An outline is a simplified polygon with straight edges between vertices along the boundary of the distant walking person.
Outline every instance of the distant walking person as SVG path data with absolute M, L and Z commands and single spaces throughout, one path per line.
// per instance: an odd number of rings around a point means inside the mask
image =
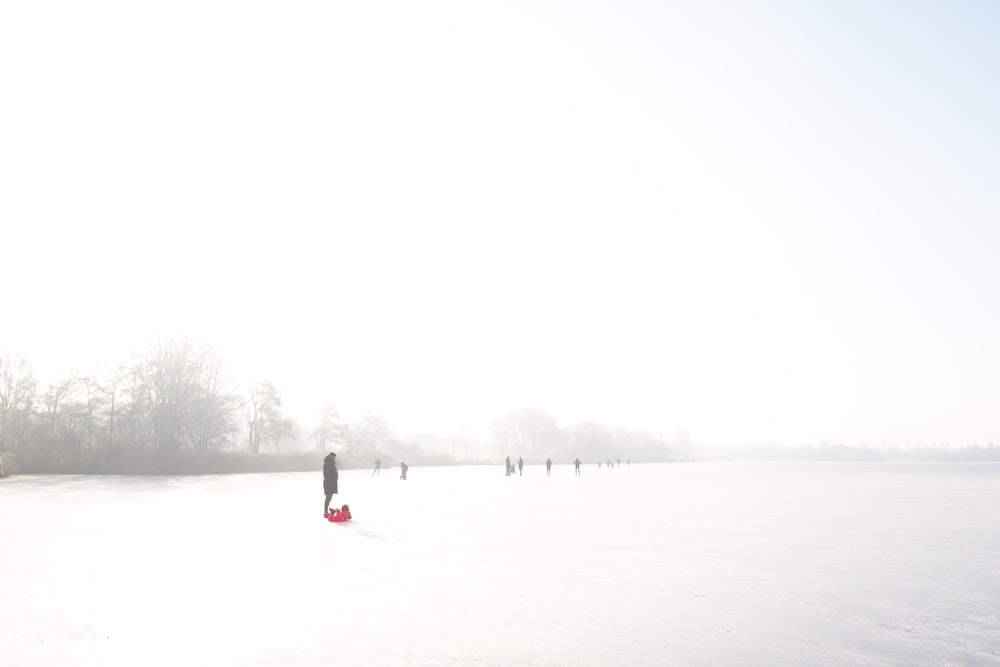
M 329 508 L 333 495 L 338 493 L 338 471 L 337 467 L 336 454 L 331 452 L 324 458 L 323 465 L 323 483 L 325 498 L 323 518 L 327 518 L 329 513 Z
M 405 481 L 407 478 L 408 465 L 401 461 L 400 466 L 401 470 L 400 479 Z
M 510 476 L 511 473 L 513 468 L 511 461 L 509 456 L 507 456 L 505 460 L 505 471 L 506 476 Z
M 381 460 L 378 457 L 375 462 L 375 466 L 373 470 L 372 476 L 375 476 L 377 473 L 380 477 Z
M 519 476 L 523 476 L 523 468 L 524 462 L 522 457 L 520 457 L 519 456 L 517 465 L 518 469 L 518 472 Z
M 546 465 L 546 472 L 547 476 L 551 476 L 551 470 L 552 462 L 550 458 L 547 458 L 545 465 Z
M 578 476 L 581 474 L 580 471 L 581 462 L 579 458 L 576 458 L 574 462 L 575 470 L 575 475 Z

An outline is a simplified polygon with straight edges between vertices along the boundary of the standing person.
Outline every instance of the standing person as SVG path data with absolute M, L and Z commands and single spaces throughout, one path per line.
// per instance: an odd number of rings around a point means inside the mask
M 577 457 L 574 462 L 575 470 L 575 475 L 578 476 L 581 474 L 580 471 L 581 462 L 579 458 Z
M 506 476 L 510 476 L 512 470 L 512 466 L 509 455 L 507 456 L 505 460 L 505 471 Z
M 547 476 L 551 476 L 551 467 L 552 465 L 551 458 L 547 458 L 545 465 L 546 465 L 546 472 Z
M 375 465 L 372 475 L 373 477 L 377 474 L 380 476 L 381 461 L 380 458 L 376 458 Z
M 324 458 L 323 467 L 323 484 L 325 496 L 324 512 L 323 517 L 327 518 L 329 514 L 329 508 L 333 495 L 338 493 L 338 468 L 335 453 L 331 452 Z
M 519 456 L 517 465 L 518 469 L 518 472 L 519 476 L 523 476 L 523 467 L 524 463 L 522 457 L 520 457 Z
M 401 471 L 400 480 L 406 481 L 407 477 L 408 465 L 403 462 L 400 463 Z

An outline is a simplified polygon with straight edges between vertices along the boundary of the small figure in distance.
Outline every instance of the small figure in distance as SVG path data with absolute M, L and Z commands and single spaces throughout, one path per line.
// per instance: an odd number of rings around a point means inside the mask
M 401 461 L 400 466 L 401 470 L 400 479 L 405 481 L 407 478 L 408 465 Z
M 338 493 L 338 468 L 335 453 L 331 452 L 324 458 L 323 467 L 323 484 L 325 497 L 324 512 L 324 518 L 328 518 L 329 508 L 333 495 Z
M 575 475 L 578 476 L 581 474 L 580 471 L 581 462 L 579 458 L 577 457 L 574 462 L 575 470 Z
M 509 455 L 507 456 L 505 460 L 505 474 L 506 476 L 510 476 L 512 470 L 512 466 Z
M 551 458 L 547 458 L 545 465 L 546 465 L 546 474 L 547 476 L 551 476 L 551 469 L 552 463 Z
M 375 465 L 374 469 L 373 470 L 372 476 L 375 476 L 377 474 L 380 476 L 381 461 L 380 458 L 376 458 Z
M 518 472 L 519 476 L 523 476 L 523 468 L 524 462 L 522 457 L 520 457 L 519 456 L 517 465 L 518 469 Z

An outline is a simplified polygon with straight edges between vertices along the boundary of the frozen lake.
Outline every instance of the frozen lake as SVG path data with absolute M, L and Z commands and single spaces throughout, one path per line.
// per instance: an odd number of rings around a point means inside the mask
M 570 466 L 526 467 L 524 477 L 505 477 L 501 467 L 411 468 L 406 482 L 398 481 L 398 470 L 342 471 L 337 504 L 350 503 L 355 521 L 335 525 L 322 520 L 321 455 L 315 473 L 186 477 L 21 476 L 0 480 L 0 665 L 23 667 L 178 665 L 512 666 L 723 665 L 1000 665 L 1000 466 L 993 464 L 639 464 L 610 470 L 587 464 L 578 478 Z

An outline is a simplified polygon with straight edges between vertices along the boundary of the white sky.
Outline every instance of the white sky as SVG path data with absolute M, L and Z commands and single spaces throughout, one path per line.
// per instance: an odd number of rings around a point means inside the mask
M 354 412 L 369 408 L 388 417 L 402 431 L 484 434 L 493 418 L 527 404 L 551 411 L 565 424 L 586 418 L 670 434 L 684 427 L 700 442 L 1000 442 L 1000 298 L 999 176 L 1000 12 L 993 3 L 838 2 L 273 2 L 191 2 L 4 3 L 0 8 L 0 269 L 4 280 L 0 351 L 25 353 L 43 373 L 123 358 L 157 334 L 182 334 L 215 344 L 242 380 L 272 379 L 304 420 L 325 397 Z

